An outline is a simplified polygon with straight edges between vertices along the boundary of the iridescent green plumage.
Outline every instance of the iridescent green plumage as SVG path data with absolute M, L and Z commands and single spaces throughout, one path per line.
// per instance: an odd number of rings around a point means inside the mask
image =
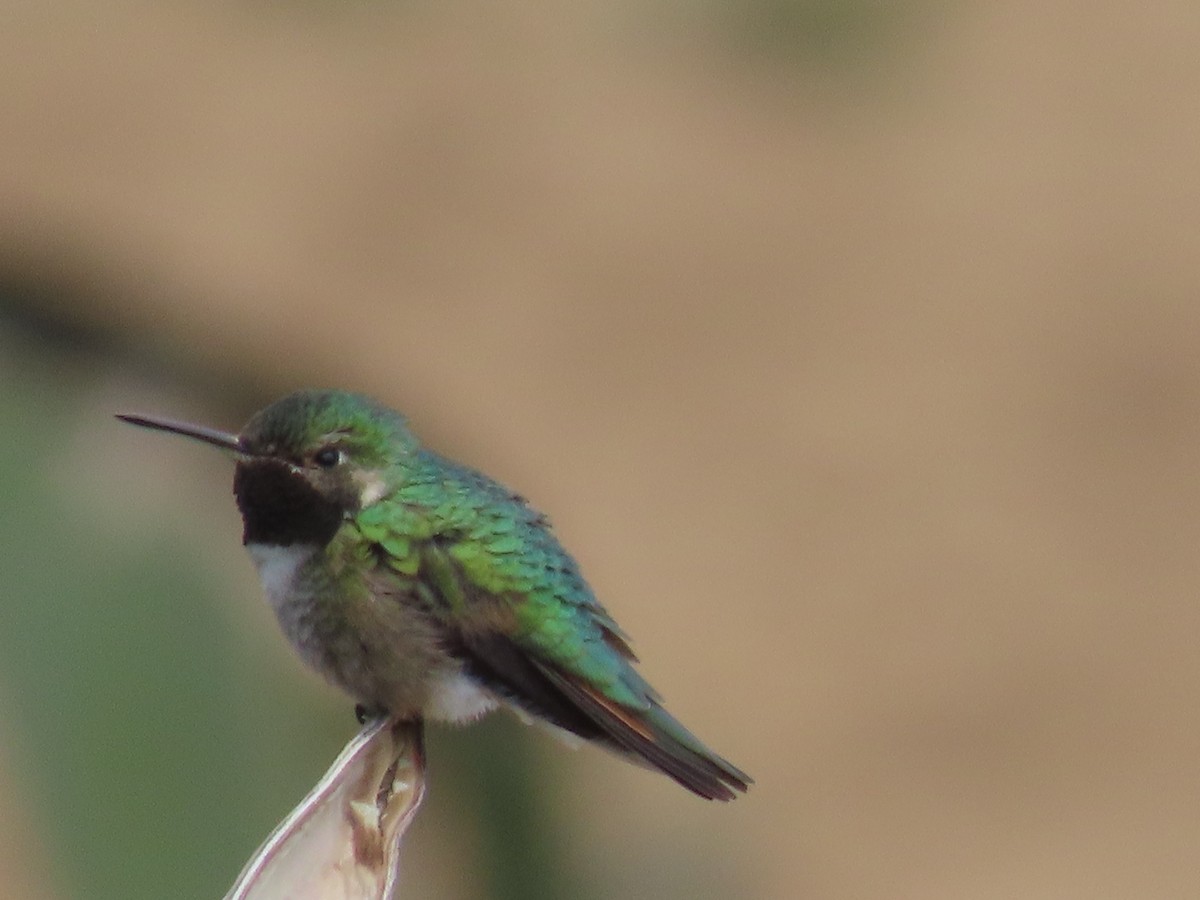
M 399 415 L 368 398 L 341 392 L 303 392 L 284 398 L 256 415 L 237 437 L 146 419 L 130 419 L 138 424 L 189 434 L 234 450 L 239 458 L 234 487 L 245 524 L 245 538 L 280 622 L 305 659 L 361 701 L 399 715 L 464 719 L 501 702 L 647 762 L 703 797 L 728 800 L 751 779 L 712 752 L 661 707 L 658 695 L 632 666 L 636 660 L 617 624 L 598 602 L 543 517 L 520 497 L 483 475 L 422 448 Z

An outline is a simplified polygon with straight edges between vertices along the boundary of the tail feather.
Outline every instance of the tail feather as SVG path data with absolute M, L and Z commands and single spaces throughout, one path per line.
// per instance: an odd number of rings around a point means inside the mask
M 706 748 L 695 736 L 657 704 L 651 692 L 643 709 L 626 706 L 609 699 L 582 677 L 568 673 L 548 662 L 533 657 L 503 635 L 494 632 L 463 635 L 455 648 L 473 676 L 521 709 L 587 740 L 594 740 L 666 774 L 696 794 L 707 799 L 731 800 L 753 782 L 747 775 Z
M 753 781 L 750 777 L 708 749 L 681 724 L 656 704 L 644 712 L 629 709 L 608 699 L 587 683 L 573 679 L 549 666 L 539 666 L 544 675 L 598 727 L 608 743 L 661 771 L 694 793 L 706 799 L 727 801 L 736 798 L 736 791 L 745 792 Z

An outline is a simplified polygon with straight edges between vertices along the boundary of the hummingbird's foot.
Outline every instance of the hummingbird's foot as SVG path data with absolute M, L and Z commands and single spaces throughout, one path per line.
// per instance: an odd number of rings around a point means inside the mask
M 360 725 L 364 725 L 370 720 L 379 718 L 387 714 L 385 709 L 369 707 L 361 703 L 355 705 L 354 713 L 356 719 Z

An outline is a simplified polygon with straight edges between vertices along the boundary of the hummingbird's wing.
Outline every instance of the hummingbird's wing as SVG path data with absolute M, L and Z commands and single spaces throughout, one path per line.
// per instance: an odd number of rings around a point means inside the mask
M 733 789 L 744 791 L 752 779 L 712 752 L 661 706 L 659 695 L 632 666 L 636 659 L 617 623 L 595 599 L 574 562 L 553 536 L 546 520 L 519 497 L 468 469 L 464 474 L 483 480 L 447 494 L 444 480 L 437 506 L 408 507 L 413 519 L 404 530 L 407 537 L 383 542 L 397 573 L 419 580 L 428 606 L 444 627 L 448 646 L 462 658 L 470 673 L 510 702 L 565 729 L 626 753 L 665 773 L 695 793 L 709 799 L 733 799 Z
M 472 613 L 444 620 L 474 675 L 517 705 L 587 739 L 597 740 L 659 769 L 699 795 L 711 799 L 733 799 L 732 787 L 745 791 L 750 778 L 709 750 L 661 706 L 658 693 L 633 669 L 634 656 L 620 630 L 575 573 L 560 563 L 521 561 L 513 581 L 494 577 L 493 562 L 478 561 L 490 551 L 468 545 L 434 546 L 422 547 L 423 569 L 440 570 L 439 583 L 452 579 L 458 584 L 449 590 L 466 598 Z

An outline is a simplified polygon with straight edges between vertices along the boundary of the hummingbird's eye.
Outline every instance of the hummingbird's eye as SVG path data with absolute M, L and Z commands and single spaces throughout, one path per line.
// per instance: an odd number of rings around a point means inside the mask
M 344 454 L 342 450 L 336 447 L 329 446 L 320 449 L 314 454 L 313 459 L 314 463 L 319 467 L 325 469 L 332 469 L 344 460 Z

